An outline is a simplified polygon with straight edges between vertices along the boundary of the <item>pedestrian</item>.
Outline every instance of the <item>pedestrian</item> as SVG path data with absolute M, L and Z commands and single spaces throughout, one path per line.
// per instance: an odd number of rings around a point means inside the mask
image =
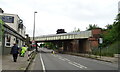
M 11 52 L 10 52 L 13 56 L 14 63 L 15 62 L 17 62 L 17 59 L 19 52 L 18 53 L 19 49 L 17 45 L 17 44 L 14 43 L 14 44 L 11 49 Z
M 23 47 L 21 49 L 21 54 L 20 52 L 22 58 L 23 57 L 24 57 L 26 50 L 27 52 L 27 48 L 24 44 Z

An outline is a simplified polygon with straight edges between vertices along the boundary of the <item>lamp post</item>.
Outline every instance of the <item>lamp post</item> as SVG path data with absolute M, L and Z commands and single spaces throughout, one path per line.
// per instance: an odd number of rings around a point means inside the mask
M 37 12 L 35 10 L 34 15 L 34 22 L 33 33 L 33 39 L 34 41 L 35 33 L 35 15 Z
M 33 33 L 33 41 L 34 43 L 33 45 L 35 48 L 36 44 L 35 46 L 36 42 L 35 44 L 35 38 L 34 40 L 35 36 L 35 15 L 37 12 L 35 10 L 34 15 L 34 22 Z M 36 46 L 36 53 L 38 51 Z

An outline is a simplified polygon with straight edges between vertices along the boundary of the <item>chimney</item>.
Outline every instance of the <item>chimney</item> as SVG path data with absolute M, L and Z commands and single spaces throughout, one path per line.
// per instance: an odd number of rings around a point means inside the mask
M 5 12 L 1 9 L 3 8 L 0 8 L 0 13 L 4 13 Z

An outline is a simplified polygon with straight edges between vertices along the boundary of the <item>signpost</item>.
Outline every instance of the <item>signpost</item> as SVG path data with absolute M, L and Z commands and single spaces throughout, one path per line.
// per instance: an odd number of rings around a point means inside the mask
M 99 38 L 99 43 L 102 44 L 103 42 L 103 38 Z
M 103 42 L 103 38 L 99 38 L 99 44 L 102 44 Z M 100 59 L 101 57 L 101 46 L 100 48 Z
M 32 47 L 35 48 L 36 46 L 36 44 L 34 40 L 32 42 Z
M 33 39 L 32 44 L 32 48 L 37 50 L 35 51 L 38 52 L 36 43 Z

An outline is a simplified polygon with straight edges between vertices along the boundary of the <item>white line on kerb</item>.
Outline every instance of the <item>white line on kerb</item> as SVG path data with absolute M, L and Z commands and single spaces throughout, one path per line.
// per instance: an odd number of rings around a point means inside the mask
M 42 64 L 43 72 L 47 72 L 45 70 L 45 67 L 42 57 L 40 52 L 40 59 Z

